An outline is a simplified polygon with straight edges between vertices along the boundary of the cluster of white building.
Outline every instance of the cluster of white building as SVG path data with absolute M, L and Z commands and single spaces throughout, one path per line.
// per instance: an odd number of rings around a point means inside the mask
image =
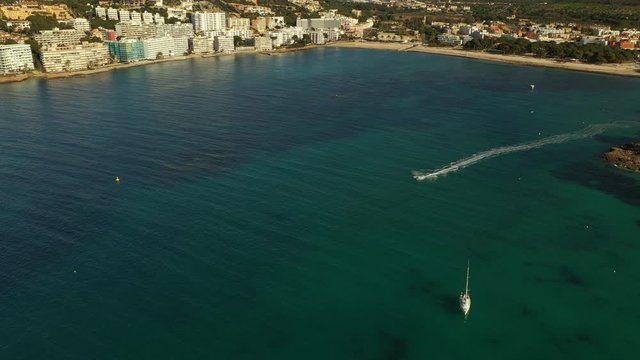
M 453 23 L 431 22 L 432 26 L 444 32 L 437 37 L 440 43 L 453 46 L 462 45 L 471 40 L 492 37 L 496 38 L 505 37 L 514 39 L 523 38 L 533 42 L 540 41 L 561 43 L 566 42 L 575 42 L 580 45 L 595 44 L 610 46 L 615 46 L 625 49 L 633 49 L 640 48 L 640 31 L 633 29 L 621 30 L 613 30 L 607 26 L 592 25 L 587 29 L 578 29 L 576 24 L 561 24 L 557 23 L 545 24 L 537 24 L 522 18 L 518 26 L 510 26 L 502 22 L 496 21 L 470 24 L 462 23 Z
M 283 16 L 274 16 L 271 9 L 255 5 L 231 4 L 247 12 L 251 12 L 261 15 L 253 18 L 229 17 L 223 12 L 193 12 L 190 23 L 165 24 L 165 18 L 157 14 L 120 9 L 96 7 L 95 12 L 99 18 L 118 21 L 114 30 L 106 30 L 100 34 L 105 42 L 88 42 L 90 25 L 86 19 L 72 19 L 65 22 L 74 29 L 56 29 L 43 31 L 33 36 L 41 48 L 40 54 L 44 70 L 48 72 L 76 71 L 90 69 L 108 64 L 114 60 L 125 62 L 156 59 L 172 56 L 181 56 L 189 53 L 202 54 L 216 52 L 235 52 L 236 39 L 240 37 L 245 45 L 252 44 L 255 51 L 267 51 L 277 47 L 290 45 L 306 38 L 316 44 L 337 40 L 344 34 L 344 30 L 358 25 L 358 20 L 337 14 L 337 11 L 321 12 L 318 18 L 297 20 L 296 26 L 287 26 Z M 15 72 L 33 70 L 34 66 L 30 46 L 21 44 L 0 46 L 0 74 Z M 187 15 L 185 9 L 171 9 L 170 16 L 185 20 Z
M 158 13 L 152 13 L 145 11 L 141 13 L 137 11 L 130 11 L 125 9 L 105 8 L 99 6 L 95 8 L 95 15 L 106 20 L 111 20 L 123 22 L 133 21 L 132 22 L 152 24 L 150 23 L 165 24 L 165 18 Z M 168 13 L 175 16 L 168 16 L 171 17 L 175 17 L 182 20 L 186 18 L 186 11 L 179 9 L 181 11 Z M 181 17 L 182 14 L 185 17 Z
M 40 55 L 45 72 L 52 72 L 75 71 L 91 69 L 105 65 L 112 62 L 107 48 L 102 42 L 92 43 L 81 41 L 86 37 L 86 33 L 82 31 L 73 29 L 58 29 L 46 30 L 34 35 L 34 39 L 41 46 Z
M 204 12 L 196 11 L 191 16 L 191 23 L 178 23 L 169 25 L 128 20 L 116 24 L 116 35 L 120 40 L 116 41 L 115 36 L 109 37 L 108 45 L 113 56 L 121 61 L 131 61 L 157 58 L 157 54 L 164 56 L 182 55 L 183 50 L 197 54 L 216 52 L 229 52 L 235 50 L 234 38 L 238 37 L 244 40 L 250 39 L 256 51 L 266 51 L 276 47 L 291 45 L 308 35 L 313 43 L 320 44 L 339 39 L 343 32 L 342 27 L 357 24 L 358 20 L 340 15 L 335 11 L 322 13 L 320 18 L 312 19 L 298 19 L 296 26 L 287 27 L 283 16 L 258 16 L 254 18 L 229 17 L 223 12 Z M 253 9 L 250 5 L 232 4 L 249 10 Z M 171 38 L 175 39 L 173 48 L 169 46 Z M 155 44 L 164 44 L 162 50 Z M 135 40 L 140 44 L 134 45 Z M 187 43 L 188 50 L 184 50 Z

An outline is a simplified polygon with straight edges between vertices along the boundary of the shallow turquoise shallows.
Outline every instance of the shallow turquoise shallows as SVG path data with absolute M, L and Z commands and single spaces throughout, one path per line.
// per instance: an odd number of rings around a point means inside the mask
M 640 291 L 640 177 L 606 165 L 599 156 L 612 145 L 640 139 L 640 80 L 411 53 L 345 49 L 320 49 L 275 56 L 249 55 L 171 62 L 55 81 L 32 80 L 0 86 L 0 359 L 629 359 L 637 357 Z M 457 304 L 470 259 L 472 309 L 466 322 Z M 446 172 L 431 180 L 415 181 L 413 174 L 431 174 L 440 169 Z

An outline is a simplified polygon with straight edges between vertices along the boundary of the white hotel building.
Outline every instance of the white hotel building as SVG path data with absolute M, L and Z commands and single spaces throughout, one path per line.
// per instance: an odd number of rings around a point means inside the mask
M 108 8 L 107 11 L 107 16 L 108 20 L 119 20 L 118 13 L 118 9 L 112 8 Z
M 152 13 L 145 11 L 142 14 L 142 22 L 145 23 L 149 24 L 154 22 L 154 18 Z
M 177 38 L 171 37 L 163 37 L 161 38 L 151 38 L 142 40 L 144 56 L 145 59 L 151 60 L 156 59 L 160 56 L 164 57 L 173 56 L 182 56 L 189 51 L 188 37 Z
M 22 44 L 13 44 L 11 45 L 0 45 L 0 74 L 7 74 L 30 70 L 34 70 L 33 60 L 30 45 Z
M 46 72 L 59 72 L 85 70 L 107 65 L 110 61 L 110 57 L 108 49 L 103 43 L 86 43 L 81 45 L 70 45 L 50 46 L 44 47 L 41 51 L 41 56 L 43 65 Z
M 119 19 L 122 22 L 126 21 L 131 20 L 130 13 L 128 10 L 121 9 L 118 11 Z
M 90 24 L 88 20 L 84 18 L 76 18 L 72 20 L 72 24 L 73 28 L 79 31 L 86 32 L 91 30 Z
M 217 13 L 195 12 L 193 16 L 193 20 L 194 30 L 197 32 L 202 32 L 218 30 L 224 30 L 226 25 L 226 17 L 225 13 Z
M 229 36 L 216 36 L 214 39 L 214 50 L 217 52 L 231 52 L 235 51 L 234 38 Z
M 250 30 L 250 20 L 249 18 L 229 17 L 231 18 L 227 18 L 227 26 L 229 29 L 240 30 Z

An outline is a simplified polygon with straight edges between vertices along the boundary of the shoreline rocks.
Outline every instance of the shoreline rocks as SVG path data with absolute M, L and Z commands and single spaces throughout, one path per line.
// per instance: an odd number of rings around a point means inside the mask
M 629 143 L 618 147 L 613 147 L 607 152 L 602 155 L 603 159 L 617 167 L 636 172 L 640 171 L 640 143 Z

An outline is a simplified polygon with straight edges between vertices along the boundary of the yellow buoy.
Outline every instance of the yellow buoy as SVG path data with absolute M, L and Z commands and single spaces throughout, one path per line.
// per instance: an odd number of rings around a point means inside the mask
M 120 179 L 117 175 L 115 178 L 115 182 L 119 184 L 120 183 Z

